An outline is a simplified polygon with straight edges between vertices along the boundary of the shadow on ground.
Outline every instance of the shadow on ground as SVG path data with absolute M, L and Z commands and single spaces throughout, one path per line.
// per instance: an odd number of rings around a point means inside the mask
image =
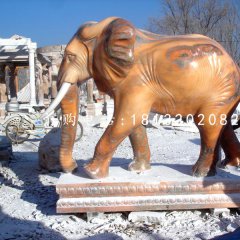
M 62 240 L 66 239 L 64 236 L 52 229 L 47 228 L 43 223 L 37 221 L 33 221 L 14 218 L 2 212 L 2 208 L 0 207 L 0 239 L 41 239 L 58 240 Z
M 56 215 L 56 203 L 58 196 L 56 193 L 54 185 L 43 185 L 39 179 L 39 172 L 36 152 L 15 152 L 14 155 L 22 157 L 20 159 L 16 158 L 11 162 L 8 167 L 13 171 L 15 175 L 5 176 L 2 173 L 3 179 L 2 184 L 11 188 L 14 188 L 22 191 L 21 199 L 29 203 L 36 204 L 38 210 L 43 214 L 47 216 Z M 64 236 L 53 229 L 46 227 L 42 222 L 35 220 L 20 219 L 10 216 L 3 212 L 1 205 L 0 207 L 0 239 L 53 239 L 59 240 L 66 239 Z M 51 173 L 52 177 L 59 178 L 59 173 Z M 21 208 L 21 205 L 18 206 Z
M 27 163 L 28 164 L 24 164 L 24 170 L 23 172 L 22 165 L 23 167 L 22 160 L 14 160 L 14 163 L 10 163 L 9 167 L 16 175 L 21 183 L 20 185 L 15 183 L 12 179 L 8 179 L 4 181 L 4 185 L 21 190 L 22 192 L 21 199 L 27 202 L 32 203 L 37 205 L 37 209 L 42 213 L 47 215 L 56 214 L 55 207 L 58 196 L 56 193 L 55 186 L 54 184 L 50 185 L 43 185 L 39 179 L 39 175 L 41 172 L 38 166 L 37 153 L 27 152 L 21 152 L 22 158 L 26 159 Z M 46 173 L 50 175 L 55 178 L 59 178 L 60 173 Z M 17 155 L 20 153 L 16 152 L 13 154 Z

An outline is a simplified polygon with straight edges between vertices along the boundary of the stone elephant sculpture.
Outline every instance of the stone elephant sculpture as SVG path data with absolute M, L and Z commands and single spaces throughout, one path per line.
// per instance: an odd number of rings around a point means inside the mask
M 99 22 L 89 22 L 81 26 L 67 45 L 58 76 L 59 91 L 57 97 L 43 115 L 45 117 L 60 103 L 66 121 L 62 128 L 60 152 L 60 162 L 64 172 L 71 172 L 78 166 L 72 159 L 72 152 L 76 131 L 76 124 L 78 116 L 78 85 L 93 76 L 99 90 L 108 94 L 113 97 L 115 106 L 112 124 L 108 126 L 106 130 L 96 146 L 93 158 L 89 163 L 85 165 L 85 170 L 91 178 L 102 178 L 107 176 L 109 167 L 114 151 L 124 138 L 129 136 L 134 152 L 134 160 L 128 168 L 135 171 L 142 171 L 150 168 L 150 153 L 145 128 L 142 124 L 143 116 L 147 115 L 150 111 L 162 114 L 170 114 L 171 116 L 193 114 L 195 122 L 199 129 L 201 138 L 201 148 L 199 157 L 193 168 L 193 176 L 207 176 L 214 175 L 216 171 L 217 150 L 220 143 L 228 158 L 226 164 L 239 165 L 240 149 L 239 143 L 230 123 L 230 117 L 239 101 L 240 85 L 240 70 L 222 46 L 210 38 L 200 35 L 162 36 L 135 28 L 130 22 L 120 18 L 111 17 Z M 210 120 L 213 116 L 216 121 L 212 124 Z

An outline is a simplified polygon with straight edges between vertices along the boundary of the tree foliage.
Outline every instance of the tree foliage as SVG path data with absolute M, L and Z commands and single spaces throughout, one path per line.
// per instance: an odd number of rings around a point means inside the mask
M 149 19 L 149 30 L 157 33 L 173 35 L 182 34 L 187 34 L 196 33 L 208 36 L 214 39 L 224 46 L 225 48 L 238 64 L 240 64 L 240 17 L 239 13 L 240 9 L 240 0 L 161 0 L 161 5 L 163 9 L 163 15 L 160 17 L 153 17 Z

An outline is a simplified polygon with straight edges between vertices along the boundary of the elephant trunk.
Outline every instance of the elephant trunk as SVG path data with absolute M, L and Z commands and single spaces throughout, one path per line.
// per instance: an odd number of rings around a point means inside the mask
M 62 126 L 61 140 L 60 151 L 60 163 L 63 170 L 63 171 L 68 172 L 72 172 L 77 166 L 76 162 L 72 160 L 72 153 L 75 140 L 76 136 L 77 125 L 78 119 L 78 108 L 79 110 L 78 101 L 79 103 L 78 96 L 78 89 L 77 84 L 72 84 L 67 93 L 61 102 L 62 117 L 63 121 Z
M 76 136 L 77 125 L 78 119 L 78 90 L 77 83 L 72 84 L 64 81 L 56 97 L 47 110 L 42 114 L 41 118 L 43 119 L 49 116 L 55 109 L 60 103 L 62 112 L 61 142 L 59 155 L 59 159 L 61 167 L 64 172 L 72 172 L 77 166 L 76 162 L 72 160 L 72 152 Z

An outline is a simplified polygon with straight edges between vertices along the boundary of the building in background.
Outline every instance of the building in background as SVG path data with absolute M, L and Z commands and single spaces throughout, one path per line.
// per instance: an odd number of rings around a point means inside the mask
M 38 103 L 40 105 L 48 106 L 51 101 L 51 100 L 55 98 L 57 94 L 57 78 L 58 72 L 61 62 L 63 58 L 64 52 L 66 45 L 53 45 L 55 46 L 50 46 L 42 47 L 37 49 L 36 74 L 36 83 Z
M 31 39 L 16 35 L 15 35 L 8 39 L 4 39 L 0 38 L 0 116 L 4 116 L 7 111 L 17 111 L 23 109 L 30 109 L 35 106 L 48 106 L 57 93 L 57 87 L 56 85 L 58 70 L 63 57 L 65 45 L 49 46 L 37 49 L 37 44 L 31 41 Z
M 18 111 L 23 109 L 29 111 L 35 106 L 42 106 L 47 107 L 56 96 L 57 94 L 57 78 L 60 65 L 63 58 L 66 45 L 60 45 L 48 46 L 37 48 L 37 43 L 32 42 L 30 38 L 15 35 L 8 39 L 0 39 L 0 116 L 5 116 L 7 111 Z M 107 96 L 97 90 L 93 79 L 91 79 L 86 83 L 82 84 L 79 90 L 80 99 L 80 103 L 85 106 L 88 115 L 96 116 L 102 113 L 102 103 L 109 99 Z
M 9 108 L 14 107 L 18 107 L 19 103 L 26 103 L 30 106 L 34 106 L 37 105 L 36 96 L 35 71 L 35 60 L 37 45 L 36 43 L 32 42 L 30 38 L 27 38 L 15 35 L 8 39 L 0 39 L 0 115 L 4 115 L 6 105 L 7 103 Z

